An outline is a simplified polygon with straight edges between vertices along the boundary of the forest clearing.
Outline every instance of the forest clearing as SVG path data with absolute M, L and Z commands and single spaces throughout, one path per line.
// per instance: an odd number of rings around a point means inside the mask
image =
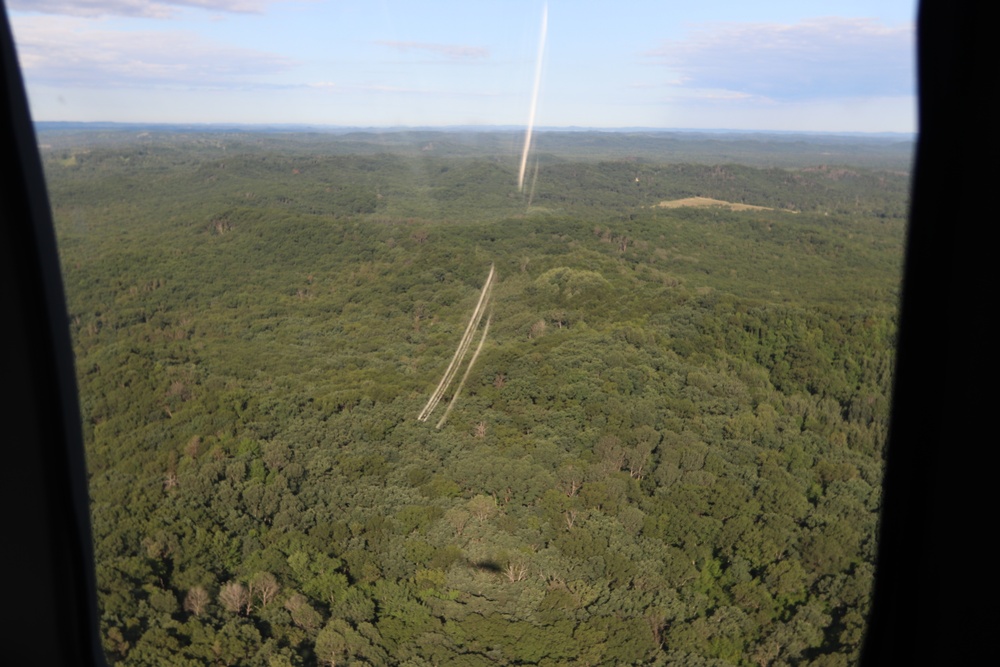
M 689 197 L 687 198 L 660 202 L 657 206 L 663 208 L 700 207 L 720 207 L 735 211 L 756 210 L 777 210 L 771 207 L 757 206 L 753 205 L 729 202 L 705 197 Z

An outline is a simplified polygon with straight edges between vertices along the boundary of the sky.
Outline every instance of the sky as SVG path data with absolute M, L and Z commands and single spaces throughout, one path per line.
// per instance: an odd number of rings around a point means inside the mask
M 6 0 L 35 120 L 183 123 L 294 124 L 373 127 L 396 126 L 527 125 L 538 71 L 537 123 L 539 127 L 714 129 L 822 132 L 914 132 L 916 125 L 915 76 L 915 0 L 616 0 L 465 0 L 408 0 Z

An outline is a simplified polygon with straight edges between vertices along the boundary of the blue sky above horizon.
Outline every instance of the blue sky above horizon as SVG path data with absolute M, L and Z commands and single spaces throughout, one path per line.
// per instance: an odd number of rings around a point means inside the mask
M 207 123 L 295 123 L 358 126 L 518 125 L 528 122 L 544 0 L 510 0 L 506 2 L 262 0 L 7 0 L 7 5 L 35 120 Z M 751 3 L 730 0 L 605 2 L 550 0 L 537 119 L 539 126 L 636 127 L 847 132 L 911 132 L 915 130 L 915 0 L 773 0 Z

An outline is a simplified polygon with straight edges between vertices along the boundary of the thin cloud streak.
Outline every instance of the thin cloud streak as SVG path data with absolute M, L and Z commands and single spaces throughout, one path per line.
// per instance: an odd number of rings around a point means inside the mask
M 365 93 L 410 95 L 427 96 L 433 98 L 457 97 L 482 98 L 500 97 L 501 93 L 480 91 L 416 88 L 379 84 L 338 84 L 331 82 L 317 82 L 305 84 L 305 87 L 313 89 L 324 90 L 328 92 L 344 94 L 349 93 Z
M 175 16 L 179 9 L 188 9 L 193 8 L 216 12 L 247 14 L 260 14 L 270 5 L 283 0 L 7 0 L 8 7 L 12 10 L 26 12 L 92 18 L 111 16 L 163 19 Z
M 488 58 L 490 54 L 489 49 L 465 45 L 456 45 L 440 44 L 405 41 L 379 40 L 377 44 L 402 52 L 419 51 L 437 54 L 452 60 L 464 60 Z

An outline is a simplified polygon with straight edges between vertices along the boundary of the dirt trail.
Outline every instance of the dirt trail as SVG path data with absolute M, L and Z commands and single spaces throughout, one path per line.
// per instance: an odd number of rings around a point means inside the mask
M 691 197 L 683 199 L 659 202 L 656 207 L 665 208 L 698 207 L 723 207 L 734 211 L 757 210 L 775 210 L 774 208 L 731 202 L 704 197 Z

